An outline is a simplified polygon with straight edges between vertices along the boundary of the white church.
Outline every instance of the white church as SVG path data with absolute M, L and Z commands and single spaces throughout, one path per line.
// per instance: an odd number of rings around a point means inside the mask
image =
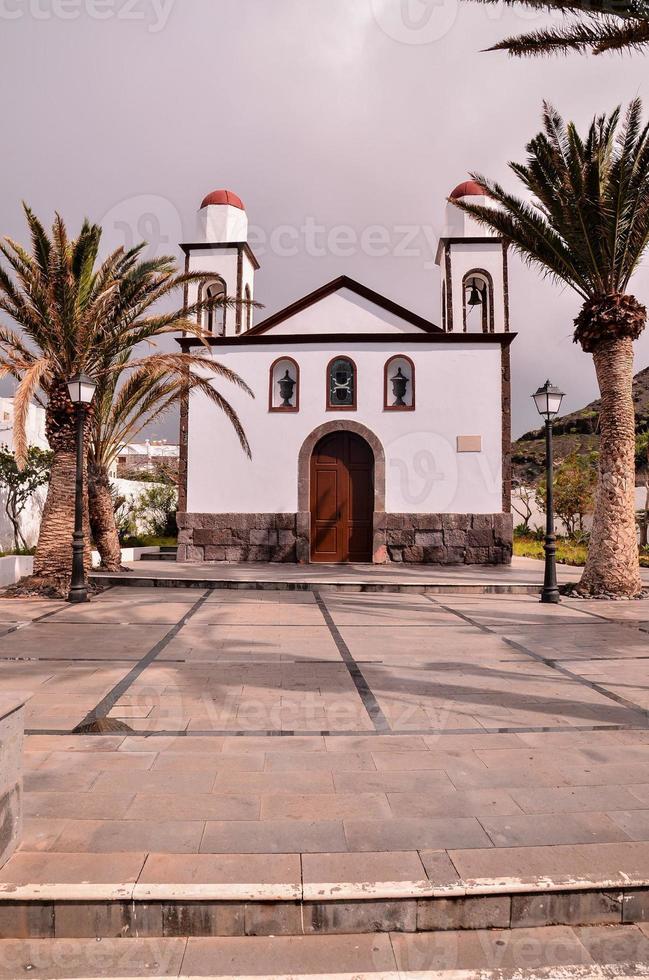
M 254 317 L 255 273 L 260 267 L 247 241 L 248 221 L 242 200 L 230 191 L 214 191 L 201 202 L 196 241 L 182 245 L 188 270 L 205 273 L 205 278 L 188 290 L 188 305 L 200 304 L 199 321 L 215 359 L 237 372 L 254 392 L 254 398 L 231 386 L 224 393 L 239 415 L 252 450 L 252 460 L 245 455 L 227 418 L 202 395 L 193 393 L 182 408 L 180 442 L 179 560 L 218 562 L 241 561 L 384 563 L 494 564 L 510 562 L 512 551 L 509 346 L 515 334 L 510 333 L 506 242 L 489 235 L 452 203 L 466 195 L 489 205 L 480 185 L 468 180 L 452 191 L 436 259 L 441 268 L 441 327 L 344 275 L 256 323 Z M 186 351 L 201 345 L 199 339 L 186 335 L 178 341 Z M 224 295 L 240 301 L 229 310 L 213 302 Z

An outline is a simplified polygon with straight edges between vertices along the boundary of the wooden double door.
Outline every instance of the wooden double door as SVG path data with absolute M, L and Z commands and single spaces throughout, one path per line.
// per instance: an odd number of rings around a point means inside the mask
M 311 560 L 315 562 L 368 562 L 372 561 L 374 496 L 374 456 L 371 448 L 363 438 L 346 431 L 339 431 L 323 437 L 313 450 L 310 476 L 311 498 Z

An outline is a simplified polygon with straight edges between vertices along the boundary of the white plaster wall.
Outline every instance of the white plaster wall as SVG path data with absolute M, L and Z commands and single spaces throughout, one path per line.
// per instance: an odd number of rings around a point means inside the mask
M 421 343 L 401 351 L 394 343 L 356 341 L 343 347 L 333 343 L 252 345 L 213 348 L 215 357 L 242 375 L 256 394 L 256 400 L 220 381 L 219 387 L 238 413 L 252 447 L 253 461 L 247 460 L 228 421 L 200 393 L 191 396 L 189 425 L 188 512 L 296 512 L 298 451 L 309 434 L 323 422 L 353 420 L 370 428 L 383 444 L 386 457 L 386 510 L 394 512 L 496 513 L 502 510 L 501 345 Z M 416 365 L 416 410 L 412 412 L 383 411 L 384 362 L 396 353 L 408 353 Z M 292 355 L 300 366 L 301 384 L 299 413 L 268 413 L 269 368 L 274 360 L 283 353 Z M 351 355 L 358 367 L 356 412 L 325 412 L 327 363 L 338 354 Z M 457 435 L 482 435 L 482 453 L 456 453 Z
M 229 205 L 210 205 L 199 210 L 197 217 L 197 240 L 205 243 L 220 242 L 238 242 L 247 241 L 248 233 L 248 218 L 246 212 L 237 207 Z
M 478 223 L 473 217 L 462 211 L 450 202 L 446 205 L 445 220 L 442 237 L 462 237 L 475 238 L 498 237 L 487 228 Z M 469 203 L 479 206 L 496 208 L 498 206 L 493 199 L 487 196 L 471 195 L 463 199 Z
M 269 334 L 294 335 L 313 333 L 337 334 L 346 332 L 363 333 L 373 333 L 416 332 L 418 328 L 395 314 L 392 314 L 347 288 L 342 288 L 270 329 Z
M 225 282 L 228 297 L 235 299 L 237 294 L 237 261 L 238 249 L 234 248 L 204 249 L 196 250 L 189 255 L 189 272 L 202 272 L 219 275 Z M 228 308 L 226 312 L 226 334 L 235 335 L 236 308 Z M 190 305 L 196 304 L 198 296 L 198 284 L 191 283 L 188 290 L 188 301 Z
M 463 332 L 463 298 L 462 283 L 465 275 L 473 269 L 483 269 L 490 273 L 493 279 L 494 301 L 494 331 L 500 333 L 505 332 L 504 278 L 504 269 L 502 243 L 498 240 L 493 243 L 483 243 L 479 244 L 461 243 L 451 245 L 451 267 L 453 287 L 453 332 Z M 474 314 L 469 323 L 469 330 L 481 332 L 481 321 L 479 315 Z

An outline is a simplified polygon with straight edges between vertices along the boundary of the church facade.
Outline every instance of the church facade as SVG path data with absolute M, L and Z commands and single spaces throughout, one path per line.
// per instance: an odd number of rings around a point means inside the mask
M 221 562 L 236 561 L 481 564 L 509 563 L 512 550 L 509 347 L 515 335 L 510 333 L 506 243 L 480 229 L 452 203 L 467 194 L 487 204 L 481 187 L 468 180 L 452 193 L 437 257 L 441 267 L 440 326 L 343 275 L 258 323 L 253 316 L 254 276 L 259 266 L 247 242 L 247 217 L 242 201 L 230 191 L 217 191 L 205 198 L 200 208 L 197 241 L 183 245 L 188 270 L 206 274 L 188 290 L 188 304 L 201 303 L 199 318 L 213 358 L 241 375 L 256 397 L 221 382 L 220 388 L 240 417 L 253 454 L 247 458 L 228 419 L 203 395 L 192 393 L 181 410 L 178 560 Z M 200 340 L 186 336 L 179 340 L 184 350 L 196 350 Z M 222 295 L 238 299 L 236 308 L 218 306 Z

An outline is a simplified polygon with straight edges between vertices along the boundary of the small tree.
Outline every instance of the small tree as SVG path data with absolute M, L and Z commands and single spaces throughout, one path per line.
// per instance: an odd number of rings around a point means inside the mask
M 135 512 L 148 533 L 159 537 L 174 537 L 177 533 L 176 515 L 177 505 L 177 488 L 169 485 L 156 485 L 148 488 L 140 496 L 135 508 Z
M 554 512 L 563 522 L 570 537 L 575 536 L 577 531 L 583 533 L 585 516 L 593 512 L 597 482 L 597 470 L 598 454 L 594 452 L 587 454 L 572 452 L 554 470 Z M 544 477 L 539 483 L 536 496 L 538 506 L 545 512 L 547 497 L 547 485 Z
M 530 532 L 530 528 L 529 523 L 533 514 L 533 503 L 535 502 L 537 493 L 534 487 L 527 486 L 522 483 L 516 483 L 513 488 L 514 492 L 512 496 L 512 508 L 517 515 L 522 518 L 522 524 L 518 526 L 526 533 Z
M 21 547 L 27 550 L 28 546 L 21 529 L 21 516 L 30 498 L 41 487 L 46 485 L 49 481 L 53 455 L 51 451 L 32 446 L 27 449 L 25 467 L 19 469 L 14 454 L 4 445 L 0 447 L 0 485 L 7 490 L 4 505 L 6 514 L 13 527 L 14 550 L 19 551 Z

